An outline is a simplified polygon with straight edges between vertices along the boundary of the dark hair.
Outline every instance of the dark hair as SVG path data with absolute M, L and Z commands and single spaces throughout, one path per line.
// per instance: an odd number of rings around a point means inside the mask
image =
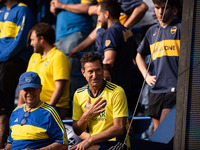
M 31 34 L 34 30 L 36 33 L 36 35 L 39 39 L 41 35 L 42 37 L 43 35 L 43 37 L 49 44 L 53 45 L 55 41 L 55 32 L 54 30 L 49 24 L 45 23 L 38 23 L 40 24 L 36 24 L 31 30 Z
M 100 12 L 101 11 L 108 11 L 113 18 L 115 19 L 119 19 L 120 14 L 121 10 L 122 12 L 120 4 L 115 0 L 104 0 L 102 1 L 101 1 L 99 5 L 101 6 Z
M 89 62 L 93 62 L 97 60 L 99 60 L 102 67 L 103 67 L 102 58 L 102 56 L 96 53 L 91 52 L 85 53 L 80 60 L 81 64 L 81 68 L 84 70 L 86 69 L 84 67 L 85 63 Z
M 180 0 L 168 0 L 168 4 L 173 7 L 176 6 L 174 7 L 179 8 L 181 4 L 180 5 Z M 154 4 L 157 4 L 166 3 L 167 0 L 152 0 Z
M 111 65 L 109 64 L 103 64 L 103 69 L 104 71 L 108 71 L 111 77 L 111 82 L 113 82 L 114 78 L 114 72 Z
M 178 10 L 178 15 L 177 13 L 178 19 L 180 19 L 181 21 L 182 15 L 182 6 L 180 0 L 168 0 L 168 5 L 170 5 L 172 7 L 176 7 Z M 167 0 L 152 0 L 154 4 L 157 4 L 166 3 Z

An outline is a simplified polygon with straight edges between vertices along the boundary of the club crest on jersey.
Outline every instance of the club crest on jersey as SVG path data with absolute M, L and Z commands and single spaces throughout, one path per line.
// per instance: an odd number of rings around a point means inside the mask
M 9 14 L 7 11 L 4 16 L 4 20 L 6 20 Z
M 110 45 L 111 41 L 110 40 L 106 40 L 105 43 L 105 45 L 106 47 Z
M 177 27 L 175 26 L 173 26 L 170 31 L 172 33 L 170 34 L 175 34 L 177 30 Z
M 49 63 L 49 61 L 46 61 L 45 66 L 46 67 Z
M 30 83 L 32 79 L 31 77 L 26 77 L 25 80 L 26 82 Z

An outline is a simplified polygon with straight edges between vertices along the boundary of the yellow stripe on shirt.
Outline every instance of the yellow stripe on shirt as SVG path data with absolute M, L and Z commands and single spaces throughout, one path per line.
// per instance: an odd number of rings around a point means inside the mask
M 10 127 L 12 131 L 11 134 L 11 138 L 12 136 L 13 140 L 26 140 L 31 139 L 35 140 L 36 139 L 38 140 L 49 139 L 49 137 L 47 133 L 46 129 L 45 129 L 38 127 L 30 125 L 22 125 L 24 126 L 19 125 L 15 125 Z
M 150 46 L 151 51 L 152 59 L 155 60 L 158 58 L 165 56 L 179 56 L 180 48 L 180 40 L 165 40 L 163 41 L 162 41 L 155 43 L 151 45 Z
M 16 36 L 17 36 L 20 29 L 20 26 L 17 26 L 15 23 L 8 21 L 4 22 L 0 22 L 0 38 L 11 37 L 16 38 Z

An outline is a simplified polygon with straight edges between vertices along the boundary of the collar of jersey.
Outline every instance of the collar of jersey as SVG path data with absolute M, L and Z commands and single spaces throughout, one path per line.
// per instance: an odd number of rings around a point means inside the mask
M 171 26 L 175 25 L 179 22 L 181 22 L 177 19 L 174 19 L 171 23 L 166 26 L 165 28 L 161 27 L 161 29 L 164 29 L 171 28 Z M 160 25 L 160 24 L 159 22 L 157 25 L 158 29 Z
M 52 57 L 52 56 L 55 52 L 57 49 L 57 47 L 55 45 L 48 53 L 44 58 L 41 58 L 41 61 L 43 61 L 47 59 L 48 57 Z M 41 55 L 40 53 L 39 55 Z
M 98 92 L 96 96 L 97 97 L 94 97 L 89 88 L 89 84 L 88 87 L 88 92 L 91 97 L 94 98 L 98 97 L 103 91 L 107 83 L 104 79 L 103 82 L 103 84 L 101 88 Z
M 115 26 L 113 25 L 117 24 L 122 24 L 120 22 L 116 22 L 114 23 L 109 27 Z
M 42 104 L 35 108 L 30 110 L 30 112 L 32 112 L 37 109 L 41 107 L 43 104 L 44 106 L 44 102 L 42 102 Z M 24 109 L 23 107 L 24 112 L 26 112 L 25 107 L 26 104 L 24 104 Z

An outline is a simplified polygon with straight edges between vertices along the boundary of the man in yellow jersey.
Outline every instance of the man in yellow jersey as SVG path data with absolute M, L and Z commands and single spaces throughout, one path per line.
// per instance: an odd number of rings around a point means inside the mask
M 28 66 L 27 71 L 33 71 L 37 73 L 41 78 L 43 89 L 41 93 L 41 100 L 48 103 L 49 104 L 56 107 L 60 113 L 62 119 L 64 119 L 68 114 L 69 116 L 70 102 L 70 66 L 69 61 L 67 57 L 64 53 L 57 49 L 57 47 L 53 45 L 53 44 L 55 40 L 55 32 L 51 26 L 45 23 L 40 23 L 33 27 L 31 31 L 31 45 L 32 45 L 34 49 L 34 53 L 31 57 Z M 22 104 L 23 102 L 22 98 L 19 95 L 19 100 L 18 105 Z
M 18 106 L 12 113 L 10 118 L 9 125 L 10 129 L 9 136 L 5 150 L 11 149 L 15 150 L 30 149 L 36 149 L 66 150 L 68 145 L 66 132 L 63 124 L 61 119 L 58 114 L 55 108 L 40 100 L 40 94 L 42 90 L 41 80 L 37 73 L 33 72 L 25 72 L 20 76 L 19 80 L 19 84 L 21 92 L 21 96 L 24 98 L 25 104 Z
M 103 80 L 103 67 L 102 60 L 100 55 L 95 53 L 87 53 L 82 56 L 81 61 L 82 73 L 88 83 L 87 85 L 81 88 L 77 89 L 74 95 L 73 104 L 73 128 L 76 134 L 79 135 L 83 134 L 86 129 L 88 129 L 89 133 L 83 141 L 77 145 L 71 148 L 71 150 L 85 149 L 90 150 L 101 150 L 108 149 L 119 142 L 123 142 L 126 129 L 128 113 L 128 109 L 127 102 L 124 90 L 119 86 L 110 82 Z M 129 141 L 128 139 L 126 145 L 130 145 Z

